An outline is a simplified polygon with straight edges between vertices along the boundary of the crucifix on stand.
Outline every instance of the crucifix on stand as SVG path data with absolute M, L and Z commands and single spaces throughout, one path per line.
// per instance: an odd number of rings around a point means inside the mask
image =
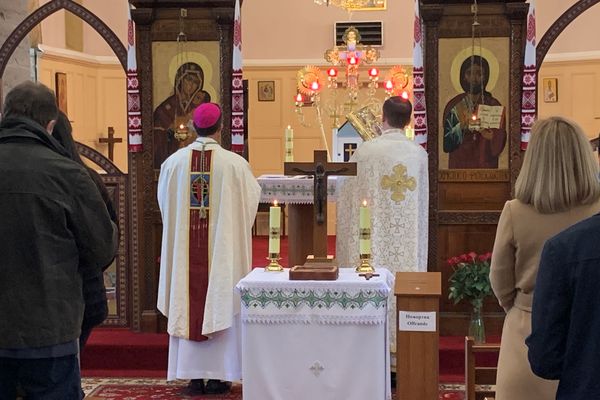
M 342 175 L 357 175 L 357 170 L 356 163 L 346 163 L 328 162 L 327 151 L 323 150 L 314 150 L 314 162 L 303 162 L 285 163 L 284 172 L 286 176 L 299 175 L 312 175 L 314 180 L 313 202 L 312 217 L 310 220 L 312 227 L 311 232 L 305 232 L 311 234 L 312 238 L 312 257 L 308 257 L 304 266 L 304 271 L 311 275 L 311 271 L 330 268 L 335 266 L 335 277 L 337 277 L 337 267 L 333 258 L 328 257 L 327 250 L 327 176 Z M 293 238 L 294 241 L 303 241 L 307 239 L 301 233 Z M 294 265 L 289 265 L 300 272 L 303 270 Z M 306 226 L 308 221 L 304 220 L 301 225 Z M 298 278 L 299 279 L 315 279 L 314 277 Z M 290 273 L 290 279 L 292 279 L 292 270 Z M 294 246 L 291 242 L 289 246 Z
M 101 137 L 99 140 L 100 143 L 104 143 L 108 144 L 108 158 L 112 161 L 114 161 L 114 147 L 115 143 L 120 143 L 122 142 L 122 138 L 120 138 L 114 137 L 114 128 L 112 127 L 108 127 L 108 136 L 107 138 Z

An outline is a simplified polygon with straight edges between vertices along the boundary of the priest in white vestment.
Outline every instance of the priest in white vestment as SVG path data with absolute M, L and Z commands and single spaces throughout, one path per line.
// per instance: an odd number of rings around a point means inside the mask
M 376 268 L 380 267 L 388 269 L 393 273 L 401 271 L 427 271 L 428 227 L 428 201 L 429 197 L 427 153 L 421 146 L 406 137 L 404 129 L 411 120 L 412 107 L 411 102 L 399 96 L 394 96 L 384 102 L 383 109 L 382 135 L 361 144 L 349 161 L 357 163 L 357 176 L 340 179 L 340 189 L 337 202 L 336 257 L 340 266 L 357 266 L 359 262 L 359 208 L 365 200 L 371 212 L 371 263 Z M 395 353 L 396 341 L 396 312 L 395 297 L 392 295 L 389 311 L 390 342 L 392 353 Z
M 175 152 L 162 164 L 158 184 L 158 200 L 163 223 L 158 300 L 158 308 L 168 319 L 169 347 L 168 380 L 191 379 L 188 395 L 225 393 L 231 387 L 227 381 L 241 380 L 239 297 L 233 291 L 236 283 L 250 271 L 252 259 L 251 228 L 256 215 L 261 190 L 246 161 L 238 155 L 222 148 L 218 142 L 222 127 L 222 114 L 219 106 L 213 103 L 204 103 L 194 111 L 193 122 L 198 138 L 191 144 Z

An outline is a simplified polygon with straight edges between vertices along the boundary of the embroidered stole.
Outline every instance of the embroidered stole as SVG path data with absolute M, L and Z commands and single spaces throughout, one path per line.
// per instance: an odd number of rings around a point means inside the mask
M 196 150 L 192 151 L 190 174 L 190 196 L 189 263 L 189 340 L 202 341 L 209 339 L 202 332 L 204 313 L 208 286 L 210 261 L 209 246 L 210 191 L 211 187 L 212 151 L 205 149 L 205 144 L 201 151 Z

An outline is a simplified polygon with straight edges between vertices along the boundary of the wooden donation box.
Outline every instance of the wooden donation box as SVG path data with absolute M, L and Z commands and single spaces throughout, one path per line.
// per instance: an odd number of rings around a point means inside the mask
M 395 294 L 397 302 L 397 350 L 396 355 L 397 391 L 397 400 L 437 400 L 439 395 L 438 391 L 439 359 L 439 298 L 441 294 L 441 272 L 397 272 L 395 283 Z

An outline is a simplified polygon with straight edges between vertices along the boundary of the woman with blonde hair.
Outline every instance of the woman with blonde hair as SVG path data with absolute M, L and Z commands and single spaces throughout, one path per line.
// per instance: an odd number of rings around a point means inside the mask
M 498 224 L 491 264 L 490 279 L 493 290 L 500 304 L 506 312 L 503 329 L 497 375 L 496 400 L 520 400 L 555 399 L 558 382 L 545 380 L 534 375 L 529 365 L 525 340 L 531 332 L 531 306 L 541 252 L 545 241 L 570 226 L 600 211 L 600 184 L 598 180 L 598 162 L 582 129 L 575 123 L 559 116 L 537 121 L 532 130 L 531 138 L 515 188 L 515 199 L 506 202 Z

